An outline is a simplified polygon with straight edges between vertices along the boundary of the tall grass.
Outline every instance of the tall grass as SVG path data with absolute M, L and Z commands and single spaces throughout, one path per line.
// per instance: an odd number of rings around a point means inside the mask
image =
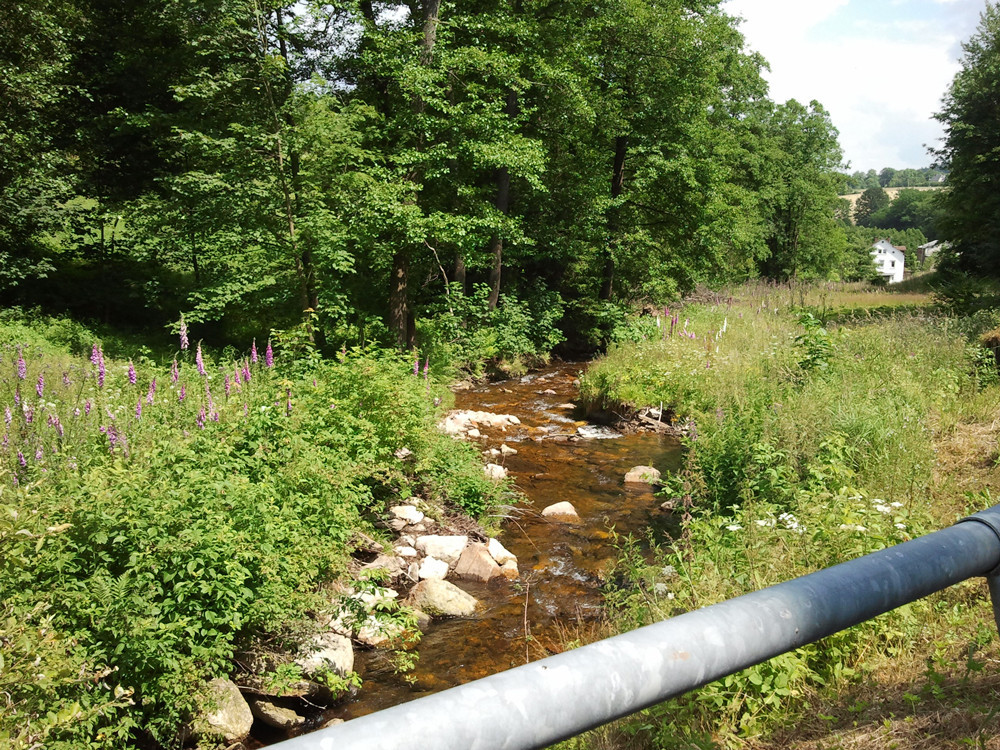
M 975 335 L 997 321 L 994 313 L 958 320 L 927 307 L 909 308 L 834 325 L 838 309 L 859 308 L 878 297 L 836 290 L 836 308 L 826 290 L 790 290 L 756 286 L 669 314 L 682 322 L 674 328 L 650 326 L 646 339 L 616 347 L 588 370 L 581 387 L 586 400 L 607 405 L 668 406 L 689 429 L 686 469 L 667 479 L 664 495 L 692 511 L 681 538 L 660 547 L 653 562 L 627 549 L 622 560 L 624 586 L 608 594 L 618 628 L 628 628 L 760 588 L 894 544 L 943 525 L 990 500 L 945 489 L 934 452 L 940 441 L 969 424 L 993 424 L 1000 402 L 995 365 L 979 348 Z M 835 703 L 837 690 L 891 670 L 889 658 L 901 661 L 911 678 L 923 668 L 912 656 L 921 649 L 933 653 L 929 640 L 947 632 L 983 645 L 977 619 L 989 613 L 983 599 L 968 596 L 969 583 L 721 681 L 625 724 L 615 731 L 632 735 L 629 746 L 670 748 L 752 744 L 807 717 L 821 693 Z

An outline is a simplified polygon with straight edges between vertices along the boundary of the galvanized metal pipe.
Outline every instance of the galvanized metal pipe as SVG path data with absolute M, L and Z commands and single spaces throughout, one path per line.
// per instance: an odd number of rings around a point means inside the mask
M 540 748 L 624 716 L 869 619 L 964 580 L 993 573 L 1000 565 L 1000 504 L 940 531 L 818 572 L 551 657 L 275 745 L 279 750 L 354 750 L 359 749 L 488 750 Z

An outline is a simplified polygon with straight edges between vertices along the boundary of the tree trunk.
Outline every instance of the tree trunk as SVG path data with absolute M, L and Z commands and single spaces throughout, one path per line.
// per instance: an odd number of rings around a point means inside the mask
M 620 224 L 619 216 L 620 206 L 614 205 L 609 212 L 608 221 L 608 244 L 604 252 L 604 267 L 602 273 L 602 283 L 598 299 L 605 300 L 610 300 L 612 296 L 615 268 L 613 251 L 619 242 Z M 615 202 L 621 196 L 624 190 L 625 164 L 629 142 L 628 136 L 618 136 L 615 140 L 615 151 L 611 184 L 611 197 Z
M 502 268 L 503 238 L 498 230 L 492 235 L 489 245 L 489 252 L 492 256 L 492 264 L 489 275 L 490 294 L 488 300 L 488 306 L 491 310 L 496 308 L 499 298 Z M 505 217 L 509 215 L 510 203 L 510 173 L 506 167 L 502 167 L 496 171 L 495 181 L 496 185 L 495 207 Z M 512 89 L 508 89 L 505 109 L 505 113 L 510 117 L 516 116 L 518 108 L 517 93 Z
M 467 270 L 463 255 L 461 251 L 457 251 L 455 255 L 454 266 L 453 281 L 458 283 L 463 296 L 467 291 Z

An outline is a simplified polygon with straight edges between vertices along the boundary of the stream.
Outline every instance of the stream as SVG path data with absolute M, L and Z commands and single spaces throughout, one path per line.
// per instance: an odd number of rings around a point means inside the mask
M 505 465 L 525 501 L 512 508 L 497 539 L 518 558 L 520 578 L 512 582 L 499 577 L 489 583 L 455 582 L 483 603 L 476 618 L 433 621 L 415 650 L 419 657 L 413 670 L 398 676 L 386 652 L 378 650 L 357 653 L 356 667 L 365 682 L 355 698 L 323 713 L 323 722 L 336 717 L 347 720 L 479 678 L 555 653 L 602 618 L 602 586 L 617 557 L 614 535 L 644 535 L 647 528 L 665 529 L 672 521 L 647 485 L 624 485 L 624 475 L 634 465 L 650 465 L 665 473 L 678 467 L 681 455 L 678 439 L 653 432 L 627 435 L 582 420 L 576 401 L 582 364 L 559 364 L 520 378 L 478 386 L 456 394 L 455 408 L 515 415 L 522 422 L 502 433 L 496 428 L 477 441 L 484 451 L 505 443 L 518 453 L 489 459 Z M 580 515 L 580 524 L 562 523 L 541 517 L 543 507 L 568 500 Z

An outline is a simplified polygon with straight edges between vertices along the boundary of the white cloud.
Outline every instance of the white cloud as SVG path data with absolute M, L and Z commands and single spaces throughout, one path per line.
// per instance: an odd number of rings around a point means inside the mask
M 723 7 L 728 13 L 746 18 L 741 27 L 750 48 L 761 52 L 772 66 L 768 78 L 772 98 L 779 103 L 793 97 L 805 103 L 815 99 L 821 102 L 840 131 L 840 141 L 852 170 L 927 166 L 932 161 L 923 144 L 934 145 L 942 131 L 932 116 L 959 66 L 960 42 L 974 30 L 985 0 L 884 0 L 880 2 L 841 0 L 815 3 L 787 0 L 728 0 Z

